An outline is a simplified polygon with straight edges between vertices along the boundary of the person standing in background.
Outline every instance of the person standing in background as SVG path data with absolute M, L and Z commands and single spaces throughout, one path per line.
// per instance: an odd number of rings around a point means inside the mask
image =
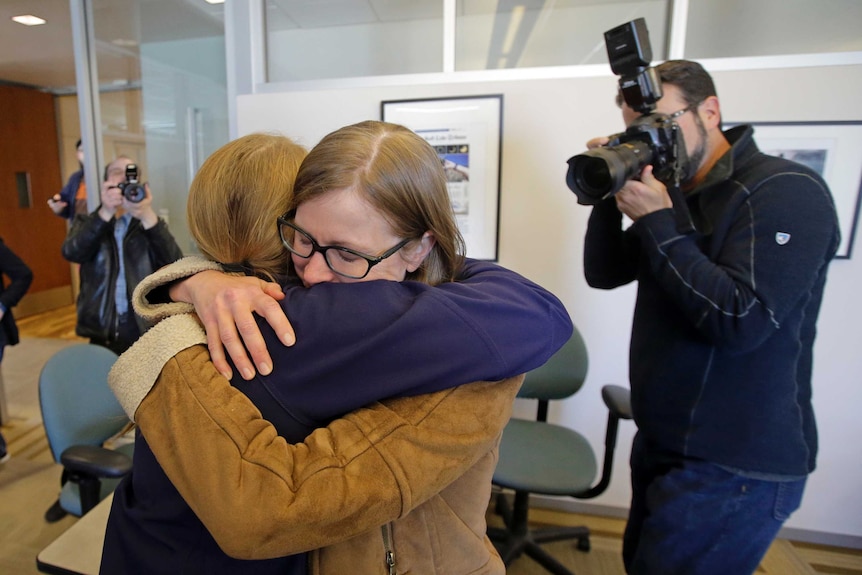
M 67 183 L 59 193 L 48 199 L 48 205 L 56 215 L 65 218 L 71 222 L 74 218 L 75 214 L 87 214 L 87 197 L 83 163 L 84 155 L 81 138 L 76 142 L 76 154 L 79 166 L 79 169 L 71 175 Z
M 585 236 L 584 269 L 588 285 L 607 290 L 638 281 L 630 348 L 630 379 L 633 416 L 638 428 L 631 454 L 632 502 L 623 542 L 623 561 L 629 575 L 677 574 L 716 575 L 753 573 L 786 519 L 800 506 L 808 475 L 815 469 L 818 443 L 812 397 L 813 344 L 828 268 L 841 239 L 831 192 L 821 177 L 805 166 L 758 151 L 752 126 L 740 125 L 722 132 L 721 108 L 713 80 L 698 62 L 673 59 L 656 66 L 663 92 L 655 111 L 675 121 L 683 136 L 689 164 L 680 179 L 683 196 L 677 204 L 649 164 L 613 196 L 594 205 Z M 639 114 L 621 100 L 624 121 L 629 125 Z M 688 216 L 692 230 L 679 230 L 677 216 Z M 623 226 L 623 214 L 632 220 L 632 226 Z M 594 139 L 588 146 L 606 143 Z
M 145 194 L 134 201 L 126 197 L 119 186 L 127 183 L 126 168 L 134 163 L 129 157 L 119 157 L 107 166 L 101 190 L 101 205 L 91 213 L 76 215 L 62 247 L 63 256 L 71 262 L 80 264 L 80 292 L 77 299 L 77 335 L 90 338 L 91 342 L 121 354 L 137 339 L 147 326 L 135 316 L 130 304 L 131 293 L 141 280 L 158 269 L 181 258 L 182 252 L 163 220 L 159 219 L 152 207 L 152 196 L 148 185 L 143 185 Z
M 3 352 L 6 345 L 16 345 L 19 341 L 18 330 L 11 309 L 18 303 L 28 290 L 32 282 L 33 276 L 31 269 L 0 239 L 0 280 L 0 332 L 0 362 L 2 362 Z M 0 434 L 0 463 L 3 463 L 9 459 L 5 438 Z M 6 278 L 10 279 L 7 287 Z
M 76 214 L 62 247 L 63 258 L 80 265 L 80 290 L 77 297 L 77 317 L 76 334 L 89 338 L 91 343 L 105 347 L 120 355 L 133 344 L 148 327 L 144 321 L 136 316 L 131 305 L 131 294 L 141 280 L 163 266 L 181 258 L 183 254 L 164 221 L 158 218 L 152 207 L 152 196 L 148 185 L 143 183 L 143 194 L 135 194 L 133 199 L 128 199 L 119 185 L 128 185 L 127 168 L 135 163 L 129 158 L 121 156 L 107 165 L 101 189 L 101 205 L 91 213 Z M 57 500 L 44 515 L 47 522 L 56 522 L 67 514 Z

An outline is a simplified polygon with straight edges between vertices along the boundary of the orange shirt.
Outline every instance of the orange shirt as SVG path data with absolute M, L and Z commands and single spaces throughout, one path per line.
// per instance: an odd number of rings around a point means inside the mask
M 87 214 L 87 201 L 86 184 L 83 177 L 80 182 L 76 193 L 74 207 L 74 214 Z

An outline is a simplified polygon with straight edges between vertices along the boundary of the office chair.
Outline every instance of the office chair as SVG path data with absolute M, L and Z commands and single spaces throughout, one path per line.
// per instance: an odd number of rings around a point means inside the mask
M 510 506 L 505 491 L 498 492 L 494 511 L 503 517 L 505 528 L 489 528 L 488 534 L 497 547 L 506 566 L 524 552 L 554 575 L 573 575 L 570 571 L 542 548 L 539 544 L 576 538 L 579 550 L 590 550 L 589 531 L 587 527 L 569 527 L 530 529 L 528 525 L 529 498 L 531 493 L 587 499 L 600 495 L 609 486 L 619 419 L 632 419 L 628 389 L 614 385 L 605 385 L 602 390 L 603 399 L 609 410 L 602 475 L 599 481 L 593 485 L 597 475 L 596 457 L 588 441 L 580 434 L 568 428 L 546 422 L 549 401 L 570 397 L 582 387 L 587 374 L 588 358 L 586 345 L 576 328 L 571 339 L 544 365 L 528 373 L 517 397 L 539 400 L 536 420 L 511 419 L 505 429 L 501 440 L 499 460 L 492 482 L 500 488 L 514 491 L 514 503 Z
M 46 362 L 39 376 L 39 395 L 42 418 L 49 445 L 55 461 L 63 465 L 59 498 L 45 514 L 46 520 L 53 523 L 69 513 L 78 516 L 84 515 L 113 490 L 120 478 L 130 471 L 132 465 L 131 454 L 133 443 L 116 450 L 104 449 L 101 445 L 128 425 L 129 420 L 107 384 L 107 376 L 117 357 L 111 350 L 88 343 L 70 346 L 59 351 Z

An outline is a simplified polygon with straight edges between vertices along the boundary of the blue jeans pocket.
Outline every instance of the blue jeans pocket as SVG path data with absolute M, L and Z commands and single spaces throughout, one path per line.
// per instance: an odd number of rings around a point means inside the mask
M 806 481 L 802 478 L 801 480 L 785 482 L 779 482 L 777 486 L 775 504 L 773 511 L 773 516 L 775 520 L 782 522 L 786 521 L 794 511 L 798 509 L 800 505 Z

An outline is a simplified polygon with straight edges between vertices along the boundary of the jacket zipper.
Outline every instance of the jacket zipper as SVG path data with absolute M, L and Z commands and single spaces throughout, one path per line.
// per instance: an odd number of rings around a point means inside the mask
M 385 561 L 388 568 L 388 575 L 397 575 L 395 565 L 396 565 L 395 558 L 395 554 L 392 543 L 391 523 L 381 526 L 385 553 Z

